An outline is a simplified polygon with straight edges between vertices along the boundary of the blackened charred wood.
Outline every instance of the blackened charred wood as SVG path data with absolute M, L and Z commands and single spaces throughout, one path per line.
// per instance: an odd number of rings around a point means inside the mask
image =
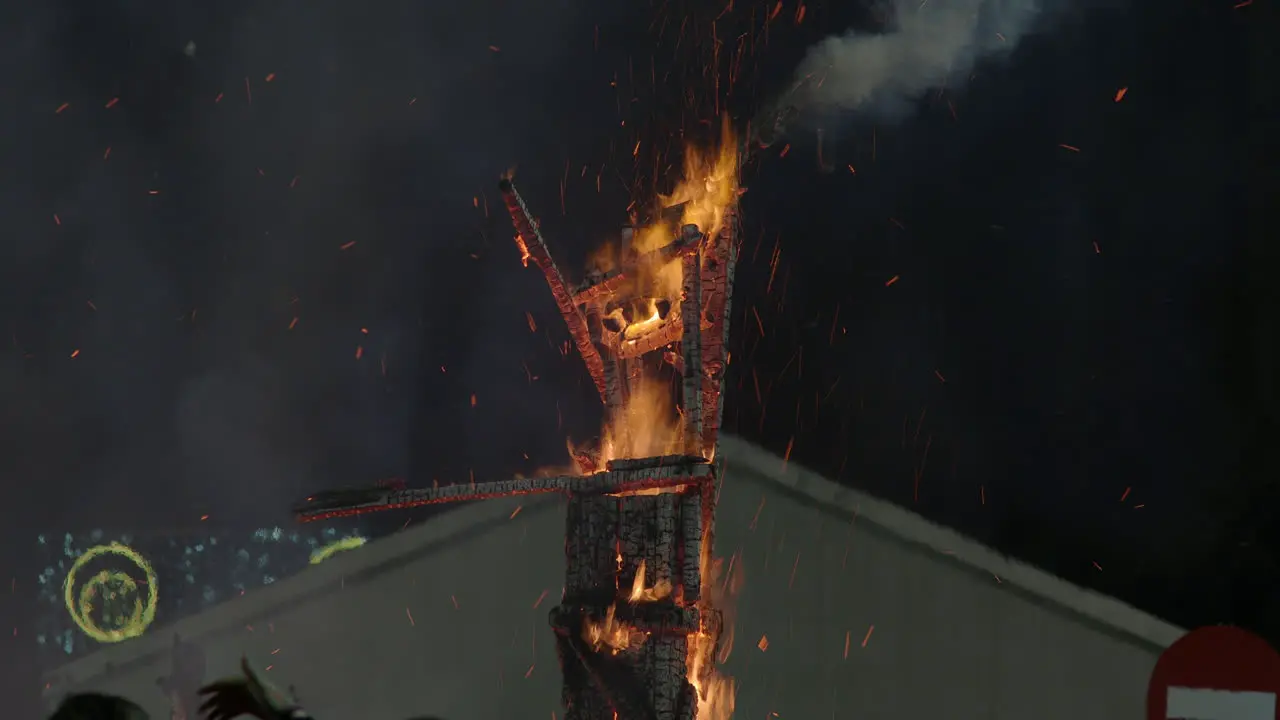
M 544 274 L 558 308 L 565 321 L 575 344 L 602 399 L 607 401 L 603 359 L 591 342 L 586 317 L 573 300 L 564 277 L 552 258 L 549 249 L 536 222 L 522 198 L 509 179 L 504 179 L 498 184 L 507 209 L 517 233 L 517 238 L 524 252 Z
M 559 493 L 587 495 L 616 494 L 655 489 L 674 488 L 706 481 L 712 476 L 711 465 L 700 458 L 673 456 L 622 463 L 611 461 L 606 472 L 583 476 L 561 476 L 519 479 L 482 483 L 448 485 L 430 489 L 395 489 L 382 487 L 345 491 L 332 491 L 311 496 L 295 507 L 296 518 L 301 522 L 356 515 L 373 512 L 422 506 L 542 493 Z

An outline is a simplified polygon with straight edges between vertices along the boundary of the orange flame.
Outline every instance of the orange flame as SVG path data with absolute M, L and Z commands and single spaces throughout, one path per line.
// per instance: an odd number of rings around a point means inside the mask
M 627 625 L 616 618 L 616 605 L 610 605 L 603 620 L 586 619 L 583 624 L 582 639 L 595 651 L 600 651 L 607 647 L 612 654 L 616 654 L 631 647 L 640 645 L 647 639 L 648 635 Z
M 683 205 L 679 225 L 696 225 L 705 236 L 714 237 L 723 227 L 727 212 L 738 197 L 738 143 L 726 117 L 723 125 L 719 145 L 711 152 L 688 146 L 685 152 L 682 178 L 670 195 L 658 195 L 661 209 Z M 667 383 L 645 376 L 634 386 L 625 406 L 613 412 L 602 434 L 601 465 L 611 459 L 645 457 L 683 451 L 682 428 Z M 683 284 L 683 265 L 678 257 L 657 267 L 646 266 L 638 268 L 638 276 L 626 292 L 646 298 L 644 308 L 621 332 L 623 341 L 639 338 L 660 327 L 665 319 L 678 316 Z M 658 250 L 674 242 L 680 228 L 664 219 L 660 219 L 646 227 L 637 229 L 632 238 L 630 252 L 639 255 Z M 666 300 L 669 308 L 664 316 L 659 313 L 658 300 Z M 623 313 L 616 311 L 611 317 L 620 318 Z
M 515 240 L 521 255 L 521 260 L 522 266 L 527 267 L 531 256 L 528 249 L 527 244 L 522 235 L 516 234 Z
M 713 237 L 722 229 L 727 211 L 738 197 L 738 143 L 727 118 L 724 119 L 718 147 L 709 152 L 690 146 L 685 149 L 682 177 L 670 195 L 658 195 L 658 206 L 664 209 L 684 204 L 678 227 L 662 219 L 636 231 L 630 249 L 639 256 L 672 244 L 681 226 L 693 224 L 707 237 Z M 678 259 L 658 267 L 645 270 L 639 280 L 641 287 L 653 286 L 659 295 L 677 305 L 682 287 L 682 268 Z
M 645 587 L 645 563 L 643 559 L 638 567 L 632 586 L 628 601 L 632 603 L 647 602 L 654 602 L 664 599 L 671 594 L 673 587 L 671 581 L 664 579 L 658 580 L 653 587 Z
M 688 679 L 696 690 L 698 701 L 698 720 L 729 720 L 733 715 L 736 699 L 736 683 L 732 678 L 720 672 L 716 666 L 727 661 L 732 651 L 734 636 L 732 617 L 733 601 L 741 587 L 742 579 L 741 567 L 735 555 L 726 571 L 721 560 L 710 561 L 711 533 L 704 536 L 701 566 L 702 574 L 703 600 L 699 605 L 704 610 L 702 626 L 698 633 L 689 636 L 689 648 L 687 657 Z M 710 622 L 712 607 L 721 612 L 721 628 L 714 628 Z M 719 653 L 715 654 L 718 639 Z M 724 582 L 720 582 L 721 575 L 725 575 Z
M 626 326 L 623 332 L 624 339 L 628 340 L 632 340 L 643 336 L 656 327 L 662 320 L 657 303 L 653 298 L 649 298 L 645 300 L 647 307 L 647 314 L 645 318 L 632 323 Z
M 626 403 L 612 412 L 602 433 L 601 452 L 601 469 L 608 460 L 624 458 L 643 458 L 677 453 L 681 447 L 682 431 L 668 385 L 657 378 L 641 377 L 636 382 Z
M 738 196 L 738 146 L 727 117 L 722 122 L 720 143 L 714 154 L 704 154 L 693 148 L 686 149 L 684 160 L 684 180 L 679 183 L 671 195 L 661 197 L 663 207 L 671 207 L 684 203 L 681 225 L 693 224 L 709 237 L 717 234 L 723 227 L 726 212 Z

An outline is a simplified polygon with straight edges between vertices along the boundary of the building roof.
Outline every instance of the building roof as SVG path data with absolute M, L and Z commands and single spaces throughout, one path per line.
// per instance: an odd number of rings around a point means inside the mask
M 1028 564 L 1016 561 L 955 531 L 929 521 L 915 513 L 834 482 L 736 437 L 721 435 L 719 453 L 726 463 L 728 476 L 743 472 L 753 481 L 772 484 L 781 492 L 801 497 L 827 511 L 855 517 L 862 528 L 869 524 L 896 540 L 938 553 L 940 560 L 958 563 L 980 573 L 994 575 L 1001 584 L 1038 602 L 1079 617 L 1109 633 L 1127 637 L 1156 649 L 1169 646 L 1186 631 L 1105 595 L 1082 588 Z M 367 545 L 359 552 L 342 554 L 305 572 L 258 589 L 239 600 L 228 602 L 126 643 L 105 647 L 55 670 L 46 680 L 49 692 L 58 694 L 93 679 L 157 661 L 170 651 L 175 633 L 191 641 L 236 631 L 260 617 L 304 601 L 348 582 L 357 582 L 398 568 L 411 561 L 483 535 L 512 516 L 512 500 L 481 503 L 430 520 Z M 520 503 L 523 517 L 552 512 L 558 505 L 558 497 L 544 497 Z
M 1084 618 L 1113 634 L 1128 636 L 1148 645 L 1165 649 L 1187 631 L 1109 596 L 1080 587 L 1034 566 L 1014 559 L 944 526 L 932 522 L 916 513 L 827 479 L 816 473 L 733 436 L 721 435 L 720 450 L 730 467 L 747 467 L 760 476 L 829 509 L 857 516 L 859 523 L 877 526 L 896 539 L 946 555 L 950 560 L 999 579 L 1002 584 L 1018 590 L 1038 602 Z

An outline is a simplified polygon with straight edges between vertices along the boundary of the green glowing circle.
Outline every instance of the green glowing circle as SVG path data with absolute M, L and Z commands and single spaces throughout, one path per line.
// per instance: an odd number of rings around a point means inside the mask
M 158 603 L 157 578 L 153 569 L 143 556 L 128 546 L 115 542 L 90 548 L 74 562 L 63 583 L 64 601 L 69 615 L 85 635 L 102 643 L 114 643 L 142 635 L 154 620 Z M 102 570 L 91 578 L 76 592 L 76 576 L 90 561 L 109 555 L 120 557 L 130 562 L 145 575 L 145 592 L 128 572 L 118 570 Z M 121 618 L 110 628 L 103 628 L 93 618 L 94 600 L 100 597 L 105 611 L 107 601 L 133 595 L 134 607 L 128 617 Z M 145 604 L 141 597 L 146 594 Z

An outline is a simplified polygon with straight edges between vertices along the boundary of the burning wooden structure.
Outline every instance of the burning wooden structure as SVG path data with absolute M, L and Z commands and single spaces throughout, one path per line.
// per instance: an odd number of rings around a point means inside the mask
M 565 551 L 567 566 L 563 602 L 550 613 L 563 672 L 563 696 L 567 720 L 683 720 L 727 718 L 732 711 L 732 685 L 714 671 L 722 616 L 712 605 L 709 578 L 717 472 L 713 461 L 721 415 L 721 387 L 727 362 L 727 320 L 737 248 L 735 155 L 732 167 L 696 179 L 698 190 L 666 210 L 653 226 L 623 230 L 627 248 L 616 267 L 591 272 L 583 284 L 571 289 L 558 268 L 533 216 L 509 179 L 499 184 L 525 264 L 532 261 L 543 273 L 605 407 L 608 424 L 602 446 L 573 452 L 581 474 L 418 489 L 391 486 L 317 493 L 296 509 L 300 521 L 400 508 L 535 493 L 562 493 L 568 497 Z M 659 365 L 674 368 L 680 377 L 680 409 L 665 451 L 636 457 L 636 448 L 656 448 L 630 438 L 657 418 L 634 418 L 632 409 Z M 636 247 L 637 231 L 645 234 L 650 248 Z

